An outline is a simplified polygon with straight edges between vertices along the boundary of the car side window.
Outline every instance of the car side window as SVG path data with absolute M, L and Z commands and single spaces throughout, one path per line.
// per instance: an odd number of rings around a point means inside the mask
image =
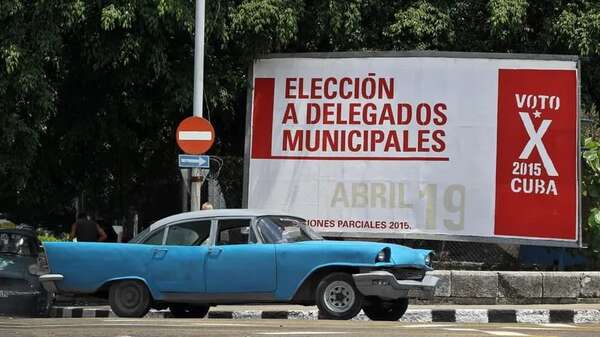
M 148 236 L 150 237 L 144 241 L 144 244 L 155 245 L 162 245 L 164 233 L 165 229 L 163 228 Z
M 256 237 L 253 232 L 250 225 L 250 219 L 220 219 L 218 222 L 218 228 L 216 245 L 229 245 L 242 244 L 255 243 L 257 242 Z
M 184 246 L 207 245 L 209 241 L 211 222 L 210 220 L 206 220 L 202 221 L 195 221 L 176 224 L 170 226 L 167 236 L 166 245 L 179 245 Z

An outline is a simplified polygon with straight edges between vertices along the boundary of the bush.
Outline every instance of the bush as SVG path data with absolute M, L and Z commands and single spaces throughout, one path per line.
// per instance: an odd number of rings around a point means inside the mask
M 69 241 L 68 238 L 68 234 L 64 233 L 55 234 L 47 231 L 38 231 L 37 235 L 40 242 L 62 242 Z
M 583 225 L 584 243 L 588 245 L 587 253 L 592 259 L 597 266 L 600 262 L 600 142 L 591 137 L 585 139 L 584 145 L 583 158 L 584 159 L 582 183 L 582 194 L 584 221 Z

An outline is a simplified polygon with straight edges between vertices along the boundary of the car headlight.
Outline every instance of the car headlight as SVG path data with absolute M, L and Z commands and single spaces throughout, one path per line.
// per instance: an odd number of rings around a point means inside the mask
M 431 254 L 427 254 L 424 260 L 425 265 L 429 267 L 433 266 L 432 265 L 432 254 L 430 253 Z
M 384 248 L 377 254 L 376 258 L 376 262 L 389 262 L 389 259 L 390 253 L 388 248 Z
M 30 274 L 39 276 L 40 275 L 44 274 L 42 270 L 41 270 L 37 264 L 31 264 L 30 266 L 29 264 L 28 270 Z

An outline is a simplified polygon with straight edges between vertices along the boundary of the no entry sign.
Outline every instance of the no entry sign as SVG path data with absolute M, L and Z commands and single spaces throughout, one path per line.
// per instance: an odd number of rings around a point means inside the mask
M 188 154 L 203 154 L 210 149 L 214 142 L 215 136 L 215 132 L 213 127 L 209 121 L 200 117 L 193 116 L 185 119 L 178 126 L 176 133 L 176 139 L 178 145 L 182 151 Z

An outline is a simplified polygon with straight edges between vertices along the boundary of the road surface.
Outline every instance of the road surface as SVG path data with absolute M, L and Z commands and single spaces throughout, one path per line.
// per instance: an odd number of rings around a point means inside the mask
M 173 319 L 148 319 L 97 318 L 63 319 L 40 319 L 0 318 L 0 337 L 53 337 L 57 336 L 72 337 L 89 336 L 120 337 L 207 336 L 341 336 L 345 337 L 360 336 L 378 337 L 383 336 L 446 336 L 450 337 L 473 336 L 530 336 L 595 337 L 600 335 L 600 325 L 596 324 L 581 325 L 569 324 L 461 324 L 457 323 L 437 324 L 414 324 L 395 322 L 352 321 L 260 320 L 196 319 L 191 320 Z

